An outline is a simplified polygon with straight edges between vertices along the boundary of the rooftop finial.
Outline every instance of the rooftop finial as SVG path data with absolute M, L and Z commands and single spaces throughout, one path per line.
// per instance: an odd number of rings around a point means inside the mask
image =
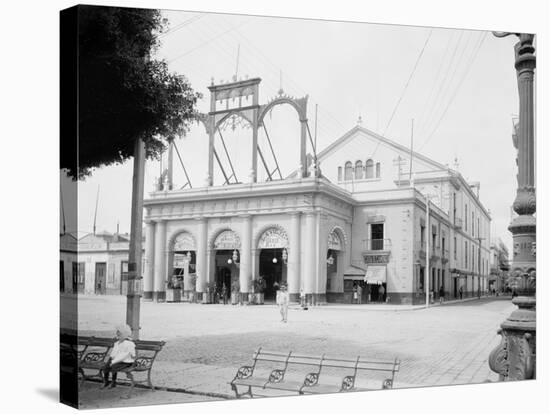
M 361 126 L 363 122 L 362 117 L 363 116 L 359 115 L 357 121 L 357 125 Z
M 457 172 L 458 171 L 459 165 L 458 159 L 459 158 L 455 157 L 454 162 L 454 168 Z

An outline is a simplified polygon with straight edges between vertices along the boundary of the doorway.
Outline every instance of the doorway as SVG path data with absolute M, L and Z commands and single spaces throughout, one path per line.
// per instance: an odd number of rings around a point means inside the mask
M 97 294 L 104 295 L 106 291 L 106 265 L 105 261 L 100 263 L 96 263 L 95 268 L 95 294 Z
M 264 300 L 269 301 L 275 300 L 277 291 L 282 283 L 286 283 L 286 272 L 284 272 L 284 265 L 282 255 L 283 249 L 278 248 L 262 249 L 259 258 L 259 269 L 260 275 L 264 277 L 265 283 Z

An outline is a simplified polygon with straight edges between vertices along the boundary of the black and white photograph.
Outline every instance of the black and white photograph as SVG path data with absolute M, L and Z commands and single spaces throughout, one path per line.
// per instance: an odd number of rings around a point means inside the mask
M 416 18 L 370 19 L 367 5 L 355 18 L 312 12 L 276 12 L 191 5 L 149 1 L 137 4 L 58 5 L 57 18 L 58 111 L 49 115 L 58 123 L 58 162 L 47 160 L 57 177 L 49 200 L 58 206 L 55 238 L 59 253 L 47 273 L 50 302 L 58 302 L 55 355 L 37 351 L 39 358 L 58 358 L 58 402 L 79 409 L 107 409 L 174 404 L 180 409 L 259 410 L 273 402 L 295 411 L 323 411 L 323 407 L 368 410 L 370 395 L 391 413 L 393 401 L 414 394 L 414 406 L 437 410 L 469 400 L 466 386 L 480 387 L 495 395 L 533 411 L 537 382 L 537 349 L 543 349 L 536 331 L 542 288 L 537 273 L 537 203 L 540 193 L 540 139 L 539 44 L 545 40 L 525 18 L 519 28 L 495 19 L 483 24 L 452 24 Z M 451 388 L 461 396 L 437 395 Z M 13 293 L 25 294 L 24 284 Z M 42 389 L 44 397 L 56 391 Z

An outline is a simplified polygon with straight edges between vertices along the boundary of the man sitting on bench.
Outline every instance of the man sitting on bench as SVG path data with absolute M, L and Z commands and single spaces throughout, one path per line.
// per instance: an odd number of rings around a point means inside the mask
M 132 366 L 136 357 L 135 345 L 131 338 L 131 328 L 127 325 L 124 325 L 117 327 L 116 334 L 117 340 L 114 344 L 108 359 L 103 369 L 104 375 L 104 385 L 100 388 L 104 388 L 108 387 L 113 388 L 116 386 L 116 380 L 118 371 Z M 109 387 L 109 374 L 112 371 L 112 382 Z

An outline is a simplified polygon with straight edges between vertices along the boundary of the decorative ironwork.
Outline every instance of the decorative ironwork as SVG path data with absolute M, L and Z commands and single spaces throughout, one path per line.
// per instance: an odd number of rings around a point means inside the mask
M 134 366 L 136 370 L 144 370 L 149 369 L 152 365 L 152 361 L 153 359 L 149 357 L 139 357 L 134 361 Z
M 353 376 L 347 376 L 343 378 L 342 382 L 341 391 L 348 391 L 354 388 L 355 377 Z
M 272 371 L 269 377 L 269 382 L 272 383 L 277 383 L 281 382 L 284 378 L 285 372 L 284 370 L 276 369 Z
M 253 373 L 253 367 L 249 366 L 243 366 L 239 368 L 237 373 L 236 376 L 237 379 L 246 379 L 251 377 Z
M 105 358 L 107 352 L 88 352 L 84 357 L 83 362 L 86 363 L 95 363 L 102 362 Z
M 304 382 L 304 386 L 309 387 L 316 385 L 318 382 L 319 377 L 318 373 L 310 373 L 306 375 Z
M 499 374 L 499 381 L 510 381 L 536 378 L 536 350 L 535 346 L 536 340 L 536 313 L 535 308 L 536 302 L 534 298 L 522 297 L 516 297 L 512 302 L 519 307 L 501 324 L 501 329 L 497 332 L 503 337 L 500 343 L 491 353 L 488 360 L 491 370 Z
M 244 117 L 241 113 L 233 113 L 226 118 L 218 125 L 218 129 L 224 131 L 230 128 L 234 131 L 238 128 L 251 128 L 251 124 L 249 120 Z

